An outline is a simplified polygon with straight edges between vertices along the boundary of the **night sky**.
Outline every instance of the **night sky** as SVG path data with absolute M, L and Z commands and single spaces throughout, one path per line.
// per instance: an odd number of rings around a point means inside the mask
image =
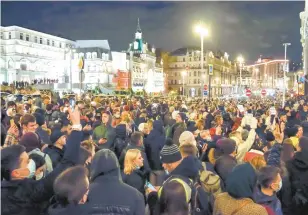
M 292 43 L 288 50 L 288 57 L 300 63 L 302 50 L 300 42 L 300 22 L 299 13 L 304 10 L 304 2 L 288 2 L 1 2 L 1 26 L 15 25 L 75 40 L 82 39 L 108 39 L 112 50 L 120 51 L 128 49 L 128 43 L 133 40 L 137 24 L 137 18 L 139 17 L 144 40 L 158 48 L 169 51 L 186 46 L 199 46 L 200 38 L 193 31 L 193 25 L 200 19 L 209 26 L 211 36 L 205 40 L 204 47 L 229 52 L 231 60 L 241 53 L 248 62 L 256 60 L 260 55 L 280 58 L 284 56 L 283 41 Z

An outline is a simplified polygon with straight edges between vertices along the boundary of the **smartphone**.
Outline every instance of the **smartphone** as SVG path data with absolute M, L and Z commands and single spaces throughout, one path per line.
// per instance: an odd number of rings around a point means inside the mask
M 145 185 L 146 187 L 151 189 L 156 190 L 156 189 L 150 182 L 146 181 Z

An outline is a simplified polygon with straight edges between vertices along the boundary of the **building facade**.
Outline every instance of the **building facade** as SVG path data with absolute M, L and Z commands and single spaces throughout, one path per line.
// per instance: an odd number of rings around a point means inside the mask
M 66 57 L 68 47 L 74 46 L 74 41 L 32 30 L 16 26 L 1 27 L 1 60 L 0 65 L 1 69 L 0 76 L 0 82 L 6 82 L 11 83 L 14 81 L 26 81 L 30 82 L 34 79 L 43 79 L 41 78 L 58 79 L 61 77 L 68 76 L 69 62 Z M 62 81 L 66 80 L 64 77 Z
M 137 32 L 136 30 L 134 41 L 129 44 L 129 48 L 126 52 L 128 61 L 128 70 L 131 73 L 130 78 L 130 86 L 134 92 L 141 91 L 145 91 L 148 93 L 161 93 L 165 91 L 164 77 L 162 65 L 157 63 L 156 62 L 155 48 L 151 45 L 145 42 L 144 42 L 141 29 L 139 24 L 139 20 L 138 18 Z
M 288 72 L 289 65 L 288 64 L 288 60 L 286 66 L 285 65 L 285 60 L 283 59 L 262 59 L 260 57 L 256 63 L 252 65 L 246 65 L 245 68 L 249 73 L 251 77 L 251 81 L 248 86 L 255 90 L 270 89 L 274 90 L 277 89 L 283 89 L 283 80 L 284 68 L 286 67 Z
M 80 59 L 83 58 L 84 60 L 84 78 L 83 83 L 85 88 L 92 89 L 96 86 L 114 87 L 112 81 L 116 72 L 113 68 L 112 57 L 111 51 L 107 40 L 78 40 L 75 42 L 75 46 L 72 52 L 72 73 L 73 81 L 74 85 L 78 85 L 80 82 L 80 70 L 78 66 Z
M 201 52 L 199 48 L 181 48 L 171 53 L 168 61 L 168 81 L 169 91 L 176 91 L 182 95 L 184 90 L 184 95 L 192 97 L 196 96 L 203 97 L 203 87 L 210 88 L 211 96 L 219 96 L 225 94 L 234 92 L 234 87 L 236 80 L 236 75 L 237 67 L 228 59 L 229 57 L 227 53 L 221 54 L 215 54 L 210 51 L 205 52 L 203 61 L 204 63 L 202 72 L 201 67 Z M 209 76 L 209 67 L 210 65 L 213 71 L 213 75 Z

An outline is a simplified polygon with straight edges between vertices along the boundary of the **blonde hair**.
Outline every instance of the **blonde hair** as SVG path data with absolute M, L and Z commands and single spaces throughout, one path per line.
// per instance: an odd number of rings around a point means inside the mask
M 257 155 L 259 156 L 255 156 L 249 163 L 257 170 L 260 170 L 261 168 L 266 166 L 267 165 L 263 155 Z
M 134 162 L 137 158 L 140 153 L 141 153 L 140 150 L 136 149 L 131 149 L 127 151 L 125 156 L 124 165 L 124 174 L 129 175 L 133 172 L 136 167 L 134 163 Z

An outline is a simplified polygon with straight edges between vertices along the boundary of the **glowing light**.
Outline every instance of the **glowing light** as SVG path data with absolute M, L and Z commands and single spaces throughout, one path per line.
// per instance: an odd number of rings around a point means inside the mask
M 199 24 L 195 26 L 195 32 L 202 35 L 203 36 L 208 36 L 209 35 L 209 31 L 208 28 L 207 28 L 200 23 Z
M 237 60 L 241 65 L 244 61 L 244 59 L 241 55 L 237 57 Z

